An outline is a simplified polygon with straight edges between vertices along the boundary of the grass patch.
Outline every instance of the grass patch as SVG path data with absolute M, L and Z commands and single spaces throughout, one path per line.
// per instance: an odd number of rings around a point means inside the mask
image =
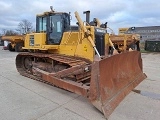
M 152 53 L 149 51 L 147 51 L 143 49 L 141 49 L 140 52 L 143 53 Z

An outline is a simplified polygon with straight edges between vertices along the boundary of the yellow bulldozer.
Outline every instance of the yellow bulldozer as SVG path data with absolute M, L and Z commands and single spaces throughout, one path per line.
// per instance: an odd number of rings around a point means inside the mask
M 111 41 L 112 41 L 114 46 L 117 51 L 122 52 L 123 52 L 130 49 L 140 51 L 139 42 L 140 44 L 140 35 L 138 34 L 118 34 L 120 35 L 111 34 L 110 37 Z
M 26 34 L 25 41 L 23 49 L 31 51 L 27 52 L 19 53 L 16 57 L 16 67 L 19 73 L 24 76 L 40 81 L 44 82 L 75 93 L 81 95 L 85 97 L 99 110 L 103 113 L 107 119 L 113 111 L 124 98 L 128 94 L 143 80 L 147 77 L 142 70 L 142 64 L 141 53 L 135 50 L 129 51 L 128 50 L 114 54 L 115 52 L 109 54 L 109 46 L 114 47 L 105 28 L 97 26 L 91 25 L 88 23 L 82 21 L 78 13 L 79 12 L 75 12 L 75 16 L 78 22 L 76 26 L 71 25 L 70 18 L 70 14 L 65 12 L 57 12 L 52 10 L 36 16 L 36 32 L 34 33 Z

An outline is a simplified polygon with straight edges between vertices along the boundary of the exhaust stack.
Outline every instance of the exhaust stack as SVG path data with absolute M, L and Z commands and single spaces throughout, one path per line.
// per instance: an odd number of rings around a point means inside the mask
M 83 14 L 86 14 L 86 21 L 89 25 L 90 21 L 90 11 L 88 10 L 89 11 L 84 11 Z

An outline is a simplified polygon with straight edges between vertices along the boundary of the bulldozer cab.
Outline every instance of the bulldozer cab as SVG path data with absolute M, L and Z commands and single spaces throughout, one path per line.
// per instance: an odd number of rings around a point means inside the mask
M 67 13 L 50 12 L 48 12 L 41 15 L 37 15 L 36 20 L 36 33 L 38 33 L 45 32 L 47 36 L 46 40 L 46 44 L 49 45 L 56 45 L 60 44 L 62 37 L 63 33 L 67 28 L 70 24 L 70 15 Z

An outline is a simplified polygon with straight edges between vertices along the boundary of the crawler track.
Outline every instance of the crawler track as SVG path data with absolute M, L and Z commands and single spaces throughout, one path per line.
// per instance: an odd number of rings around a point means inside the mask
M 35 58 L 48 59 L 59 62 L 63 64 L 67 65 L 71 67 L 78 66 L 82 66 L 90 64 L 90 61 L 89 61 L 85 59 L 75 57 L 71 56 L 62 55 L 58 54 L 54 54 L 38 53 L 19 53 L 16 58 L 16 66 L 19 73 L 23 76 L 36 80 L 49 84 L 53 84 L 52 83 L 48 83 L 50 82 L 44 80 L 40 77 L 38 77 L 32 74 L 31 69 L 32 69 L 32 65 L 27 67 L 27 69 L 24 64 L 24 59 L 27 58 Z

